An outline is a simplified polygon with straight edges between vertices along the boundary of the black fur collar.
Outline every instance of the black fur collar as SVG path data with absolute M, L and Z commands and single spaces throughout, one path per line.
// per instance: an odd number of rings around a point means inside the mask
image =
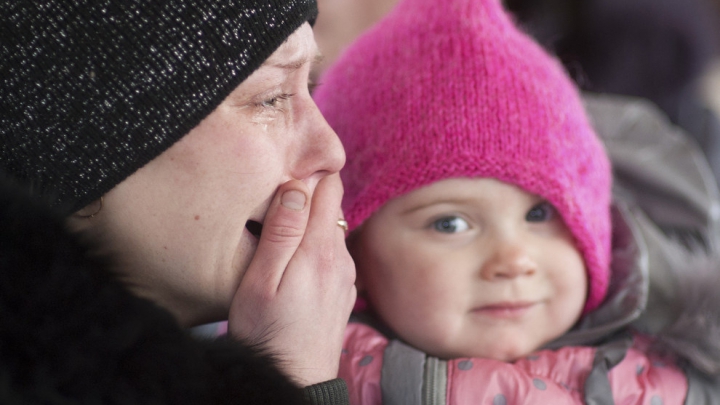
M 270 357 L 249 346 L 230 341 L 205 341 L 196 339 L 180 327 L 169 313 L 150 302 L 133 295 L 113 276 L 104 260 L 88 258 L 81 243 L 64 229 L 62 218 L 39 202 L 29 199 L 24 191 L 0 180 L 0 403 L 85 404 L 302 404 L 302 392 L 278 371 Z

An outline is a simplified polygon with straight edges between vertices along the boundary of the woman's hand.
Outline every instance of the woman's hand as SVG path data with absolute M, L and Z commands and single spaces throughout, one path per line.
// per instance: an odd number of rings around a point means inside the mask
M 256 253 L 240 284 L 232 303 L 229 316 L 228 329 L 232 336 L 260 344 L 279 357 L 281 368 L 300 385 L 308 385 L 336 378 L 342 346 L 343 333 L 356 297 L 354 264 L 346 248 L 343 229 L 337 225 L 337 220 L 342 217 L 340 206 L 343 188 L 338 174 L 320 180 L 311 201 L 308 201 L 309 191 L 304 183 L 294 180 L 280 186 L 267 214 Z

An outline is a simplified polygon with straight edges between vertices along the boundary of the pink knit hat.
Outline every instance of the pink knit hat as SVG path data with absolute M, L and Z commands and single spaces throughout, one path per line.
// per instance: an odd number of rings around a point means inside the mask
M 558 62 L 545 53 L 534 41 L 516 28 L 498 0 L 403 0 L 389 15 L 355 42 L 324 75 L 315 94 L 315 100 L 330 124 L 338 133 L 346 149 L 348 163 L 341 173 L 346 188 L 342 207 L 352 231 L 389 200 L 442 179 L 462 177 L 488 177 L 507 182 L 546 199 L 556 207 L 575 238 L 578 249 L 584 257 L 589 279 L 589 291 L 584 313 L 594 310 L 605 297 L 609 281 L 611 170 L 604 148 L 588 122 L 577 91 Z

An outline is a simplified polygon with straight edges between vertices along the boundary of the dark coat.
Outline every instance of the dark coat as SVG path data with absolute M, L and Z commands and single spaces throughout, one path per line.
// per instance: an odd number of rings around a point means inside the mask
M 253 347 L 229 340 L 198 340 L 180 327 L 169 312 L 131 293 L 110 269 L 109 259 L 87 257 L 87 245 L 66 231 L 63 219 L 40 203 L 31 200 L 20 190 L 0 180 L 0 403 L 5 404 L 289 404 L 303 404 L 303 392 L 278 371 L 272 359 Z

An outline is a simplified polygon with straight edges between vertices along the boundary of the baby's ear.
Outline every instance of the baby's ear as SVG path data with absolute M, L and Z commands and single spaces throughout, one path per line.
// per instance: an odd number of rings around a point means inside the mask
M 362 277 L 358 274 L 356 274 L 355 286 L 357 291 L 358 296 L 363 295 L 364 297 L 365 288 L 365 284 Z
M 360 235 L 361 235 L 363 226 L 361 225 L 352 231 L 351 231 L 346 238 L 346 245 L 349 252 L 355 263 L 356 271 L 356 276 L 355 285 L 359 296 L 364 291 L 365 285 L 362 268 L 362 265 L 364 261 L 362 256 L 361 239 Z

